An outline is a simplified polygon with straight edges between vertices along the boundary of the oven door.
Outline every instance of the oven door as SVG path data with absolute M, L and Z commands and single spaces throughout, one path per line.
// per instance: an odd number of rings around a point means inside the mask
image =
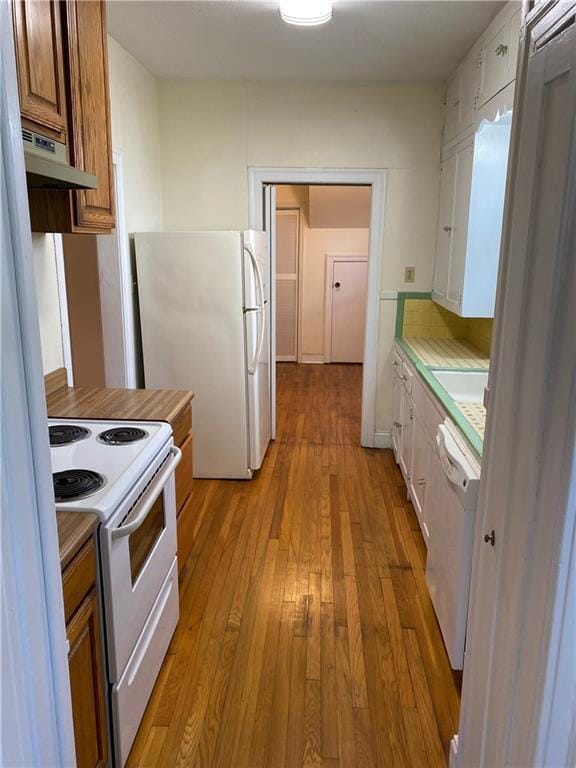
M 141 479 L 144 492 L 124 504 L 100 530 L 103 585 L 109 671 L 109 679 L 112 684 L 119 680 L 146 622 L 176 555 L 177 545 L 176 535 L 175 468 L 182 456 L 178 448 L 170 446 L 167 453 L 156 462 Z

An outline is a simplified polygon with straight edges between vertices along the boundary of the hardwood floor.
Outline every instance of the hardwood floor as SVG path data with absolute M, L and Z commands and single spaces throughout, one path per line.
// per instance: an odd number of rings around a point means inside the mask
M 361 366 L 279 364 L 278 369 L 278 433 L 263 466 L 251 482 L 195 480 L 195 543 L 181 576 L 181 618 L 129 760 L 131 766 L 184 766 L 238 768 L 274 767 L 445 766 L 449 740 L 458 729 L 459 684 L 451 672 L 424 581 L 425 549 L 413 509 L 405 497 L 405 488 L 391 451 L 359 448 Z

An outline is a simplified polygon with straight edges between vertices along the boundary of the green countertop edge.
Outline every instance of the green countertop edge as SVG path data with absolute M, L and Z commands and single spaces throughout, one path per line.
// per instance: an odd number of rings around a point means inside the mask
M 458 427 L 478 458 L 481 459 L 483 448 L 483 440 L 456 405 L 454 401 L 438 381 L 428 367 L 423 362 L 404 339 L 398 336 L 394 340 L 410 360 L 429 388 Z M 444 370 L 462 370 L 471 371 L 479 369 L 448 368 Z M 433 368 L 440 371 L 439 367 Z

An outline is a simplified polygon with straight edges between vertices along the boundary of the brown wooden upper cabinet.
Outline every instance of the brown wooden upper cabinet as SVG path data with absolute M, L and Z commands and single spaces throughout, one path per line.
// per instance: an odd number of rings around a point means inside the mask
M 98 188 L 93 190 L 29 190 L 31 229 L 38 232 L 88 233 L 95 234 L 109 233 L 115 226 L 114 193 L 107 56 L 106 3 L 100 0 L 14 0 L 14 18 L 22 125 L 67 144 L 69 163 L 74 166 L 97 176 Z

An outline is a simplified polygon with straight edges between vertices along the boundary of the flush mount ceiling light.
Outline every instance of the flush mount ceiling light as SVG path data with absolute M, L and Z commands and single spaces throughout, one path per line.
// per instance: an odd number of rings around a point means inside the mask
M 286 22 L 290 24 L 302 26 L 312 26 L 324 24 L 332 19 L 332 5 L 331 0 L 281 0 L 280 5 L 280 14 L 282 19 Z

